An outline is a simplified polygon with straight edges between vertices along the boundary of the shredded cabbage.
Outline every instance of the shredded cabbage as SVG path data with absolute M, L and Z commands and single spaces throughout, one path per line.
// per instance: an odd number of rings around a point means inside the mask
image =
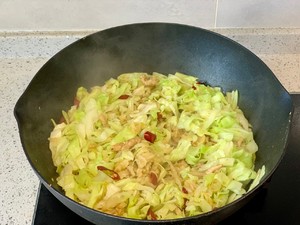
M 265 166 L 257 171 L 254 170 L 255 157 L 258 147 L 254 140 L 251 127 L 238 105 L 238 90 L 223 94 L 219 87 L 211 87 L 197 81 L 197 78 L 180 73 L 171 74 L 167 76 L 157 73 L 151 75 L 144 73 L 127 73 L 121 75 L 116 79 L 110 79 L 102 86 L 93 87 L 90 91 L 82 87 L 78 89 L 75 103 L 67 112 L 63 111 L 63 122 L 55 123 L 49 139 L 53 161 L 59 175 L 57 181 L 69 198 L 94 209 L 115 215 L 139 219 L 173 219 L 201 214 L 221 207 L 237 199 L 254 188 L 265 174 Z

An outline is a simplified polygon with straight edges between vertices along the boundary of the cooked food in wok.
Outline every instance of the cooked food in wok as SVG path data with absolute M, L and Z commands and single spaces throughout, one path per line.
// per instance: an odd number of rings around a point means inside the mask
M 53 121 L 54 127 L 49 139 L 53 162 L 59 175 L 57 181 L 68 197 L 84 205 L 103 212 L 124 217 L 155 220 L 181 218 L 201 214 L 221 207 L 239 198 L 258 184 L 265 172 L 264 165 L 261 169 L 254 171 L 255 158 L 258 147 L 254 139 L 251 126 L 238 105 L 238 90 L 223 93 L 220 87 L 211 87 L 191 76 L 180 73 L 166 75 L 155 73 L 151 75 L 144 73 L 127 73 L 106 81 L 103 86 L 96 86 L 88 90 L 83 87 L 78 88 L 73 106 L 67 111 L 63 111 L 61 121 Z

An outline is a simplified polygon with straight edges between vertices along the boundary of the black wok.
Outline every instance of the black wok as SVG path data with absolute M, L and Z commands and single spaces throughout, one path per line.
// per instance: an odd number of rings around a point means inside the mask
M 276 169 L 284 154 L 287 143 L 292 111 L 292 101 L 290 96 L 271 71 L 261 60 L 248 50 L 240 45 L 222 36 L 209 31 L 184 25 L 159 23 L 148 23 L 121 26 L 96 33 L 81 39 L 62 50 L 47 62 L 37 73 L 15 106 L 15 114 L 18 124 L 21 141 L 26 155 L 31 165 L 43 184 L 47 187 L 50 192 L 69 208 L 84 218 L 96 224 L 152 224 L 156 223 L 171 224 L 214 224 L 233 213 L 247 203 Z M 122 73 L 136 71 L 170 73 L 179 72 L 199 76 L 200 80 L 206 82 L 210 85 L 222 87 L 224 91 L 238 89 L 240 96 L 239 105 L 253 126 L 255 138 L 259 146 L 256 167 L 266 166 L 266 173 L 260 185 L 238 200 L 224 207 L 202 215 L 181 219 L 158 221 L 137 220 L 118 217 L 99 212 L 83 206 L 64 196 L 62 189 L 56 183 L 56 170 L 52 162 L 51 155 L 48 145 L 48 137 L 53 127 L 50 119 L 54 117 L 56 121 L 60 118 L 62 110 L 66 110 L 71 106 L 76 91 L 79 86 L 89 87 L 102 84 L 111 77 L 115 77 Z

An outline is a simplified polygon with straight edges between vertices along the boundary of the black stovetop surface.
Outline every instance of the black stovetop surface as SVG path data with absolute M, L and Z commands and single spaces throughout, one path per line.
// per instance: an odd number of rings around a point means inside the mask
M 282 225 L 300 225 L 300 94 L 293 94 L 292 96 L 294 104 L 294 114 L 293 118 L 289 144 L 285 156 L 269 182 L 248 204 L 232 215 L 217 225 L 236 225 L 240 224 L 247 225 L 267 225 L 271 224 Z M 67 225 L 72 224 L 91 225 L 91 223 L 85 220 L 74 213 L 57 200 L 43 185 L 41 185 L 33 220 L 33 225 Z

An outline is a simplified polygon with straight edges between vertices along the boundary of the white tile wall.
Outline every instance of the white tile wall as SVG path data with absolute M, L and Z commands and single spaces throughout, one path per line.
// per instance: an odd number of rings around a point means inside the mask
M 204 27 L 213 27 L 215 23 L 215 13 L 217 0 L 123 0 L 25 0 L 0 0 L 0 30 L 78 30 L 101 29 L 123 24 L 143 22 L 168 22 L 181 23 Z
M 235 0 L 218 0 L 218 11 L 216 25 L 219 27 L 262 27 L 266 28 L 273 27 L 300 27 L 300 0 L 243 0 L 239 1 Z
M 167 22 L 182 23 L 207 28 L 214 28 L 269 27 L 300 27 L 300 0 L 189 0 L 0 0 L 0 31 L 13 30 L 97 30 L 124 24 L 142 22 Z

